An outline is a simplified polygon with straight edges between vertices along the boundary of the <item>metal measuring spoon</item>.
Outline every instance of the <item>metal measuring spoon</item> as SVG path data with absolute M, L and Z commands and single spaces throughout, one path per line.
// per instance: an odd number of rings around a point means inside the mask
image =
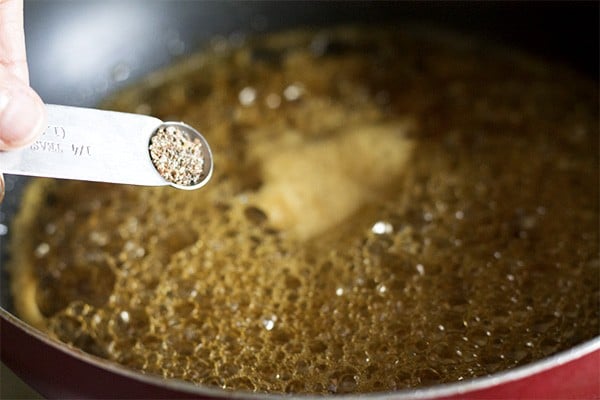
M 30 146 L 16 150 L 0 152 L 0 172 L 11 174 L 151 186 L 164 186 L 169 185 L 179 189 L 190 190 L 202 187 L 210 180 L 213 170 L 213 158 L 209 145 L 201 134 L 189 125 L 179 122 L 164 122 L 154 117 L 143 115 L 76 107 L 53 105 L 47 105 L 48 127 L 40 137 Z M 200 158 L 201 171 L 197 171 L 193 181 L 183 184 L 176 180 L 169 180 L 159 172 L 150 155 L 151 138 L 164 127 L 169 127 L 170 131 L 176 129 L 182 137 L 200 149 L 191 154 Z M 177 157 L 177 151 L 170 151 L 170 156 Z M 189 164 L 179 164 L 184 167 Z

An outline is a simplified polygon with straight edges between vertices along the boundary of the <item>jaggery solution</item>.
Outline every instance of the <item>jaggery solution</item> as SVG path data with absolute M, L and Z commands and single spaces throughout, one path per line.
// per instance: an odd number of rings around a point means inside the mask
M 599 335 L 599 227 L 598 86 L 572 72 L 466 38 L 423 36 L 411 31 L 348 28 L 315 32 L 295 31 L 230 43 L 224 41 L 125 90 L 106 102 L 111 109 L 148 113 L 165 120 L 185 120 L 207 135 L 217 167 L 210 185 L 195 192 L 81 182 L 34 180 L 11 230 L 11 266 L 15 305 L 21 317 L 64 342 L 145 373 L 228 389 L 267 392 L 330 393 L 387 391 L 470 379 L 529 363 Z

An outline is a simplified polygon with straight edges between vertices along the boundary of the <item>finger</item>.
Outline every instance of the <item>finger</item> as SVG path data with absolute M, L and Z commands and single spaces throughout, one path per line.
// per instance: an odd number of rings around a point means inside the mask
M 13 74 L 21 79 L 24 83 L 29 83 L 26 59 L 26 52 L 23 21 L 23 0 L 0 0 L 0 65 L 5 67 Z
M 18 77 L 12 73 L 4 66 L 0 65 L 0 150 L 8 150 L 20 147 L 28 144 L 34 141 L 37 136 L 42 133 L 46 125 L 46 112 L 44 104 L 38 95 L 25 83 Z

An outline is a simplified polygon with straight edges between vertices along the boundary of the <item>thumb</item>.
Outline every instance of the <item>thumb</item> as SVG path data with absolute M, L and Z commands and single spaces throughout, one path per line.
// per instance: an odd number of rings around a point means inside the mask
M 45 128 L 46 122 L 46 112 L 45 107 L 40 97 L 25 83 L 18 77 L 12 73 L 4 66 L 0 64 L 0 150 L 8 150 L 20 147 L 28 144 L 34 141 L 37 136 L 42 133 Z

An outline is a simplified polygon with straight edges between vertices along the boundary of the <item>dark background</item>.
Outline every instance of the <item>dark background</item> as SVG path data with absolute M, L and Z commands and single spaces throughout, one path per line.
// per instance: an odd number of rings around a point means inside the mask
M 32 85 L 38 90 L 46 102 L 87 106 L 94 105 L 110 91 L 170 62 L 176 57 L 188 54 L 216 34 L 225 35 L 270 31 L 301 26 L 319 26 L 357 21 L 378 24 L 398 24 L 416 22 L 469 33 L 524 50 L 555 62 L 567 64 L 598 81 L 598 40 L 599 2 L 358 2 L 338 1 L 334 2 L 292 1 L 269 2 L 261 1 L 169 1 L 144 0 L 41 1 L 25 1 L 26 33 Z

